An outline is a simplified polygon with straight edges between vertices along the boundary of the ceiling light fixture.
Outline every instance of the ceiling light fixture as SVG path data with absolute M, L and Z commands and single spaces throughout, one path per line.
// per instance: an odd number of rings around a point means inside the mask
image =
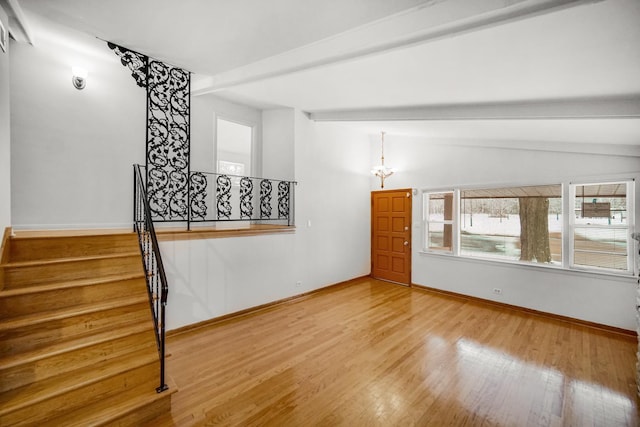
M 72 81 L 73 85 L 76 89 L 80 90 L 84 89 L 86 85 L 86 81 L 88 74 L 87 70 L 83 68 L 77 67 L 72 67 Z
M 381 133 L 381 164 L 373 167 L 371 170 L 372 174 L 380 178 L 381 182 L 381 188 L 384 188 L 384 180 L 395 173 L 395 169 L 393 168 L 386 167 L 384 163 L 384 137 L 385 133 L 383 130 Z

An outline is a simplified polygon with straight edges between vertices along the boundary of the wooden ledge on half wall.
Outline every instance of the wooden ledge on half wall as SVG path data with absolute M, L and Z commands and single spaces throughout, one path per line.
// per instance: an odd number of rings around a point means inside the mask
M 292 226 L 269 224 L 250 224 L 235 222 L 231 222 L 223 224 L 208 226 L 193 227 L 190 231 L 186 230 L 185 226 L 165 226 L 157 224 L 155 225 L 157 237 L 159 241 L 171 241 L 195 239 L 204 239 L 249 236 L 267 234 L 294 233 L 296 227 Z M 104 228 L 74 229 L 40 230 L 18 230 L 14 231 L 15 237 L 22 238 L 42 238 L 68 236 L 84 236 L 114 234 L 124 234 L 133 233 L 133 227 L 129 228 Z M 8 239 L 11 232 L 9 227 L 5 233 L 5 239 Z
M 160 226 L 156 225 L 156 233 L 159 241 L 168 241 L 217 238 L 238 237 L 268 234 L 293 233 L 297 227 L 293 226 L 268 224 L 249 224 L 243 223 L 231 222 L 229 223 L 220 223 L 216 225 L 196 227 L 192 226 L 191 230 L 187 230 L 183 227 L 179 228 Z

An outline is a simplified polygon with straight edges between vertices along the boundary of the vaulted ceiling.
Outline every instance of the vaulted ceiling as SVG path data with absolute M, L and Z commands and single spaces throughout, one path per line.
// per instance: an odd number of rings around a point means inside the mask
M 430 138 L 505 141 L 539 141 L 640 147 L 640 4 L 635 0 L 173 0 L 15 0 L 28 15 L 36 14 L 196 72 L 193 87 L 195 95 L 208 93 L 262 108 L 285 106 L 307 111 L 315 120 L 340 120 L 371 133 L 385 126 L 390 134 L 420 135 Z

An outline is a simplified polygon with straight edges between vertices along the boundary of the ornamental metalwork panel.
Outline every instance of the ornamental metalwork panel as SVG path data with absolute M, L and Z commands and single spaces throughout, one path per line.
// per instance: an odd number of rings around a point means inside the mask
M 188 185 L 190 146 L 189 134 L 190 118 L 190 74 L 182 69 L 171 66 L 159 61 L 151 60 L 148 67 L 147 86 L 147 188 L 154 220 L 188 220 Z
M 192 220 L 202 219 L 202 220 L 206 219 L 207 209 L 206 201 L 208 181 L 206 175 L 200 172 L 193 172 L 190 177 L 190 214 Z
M 260 219 L 267 219 L 271 217 L 271 213 L 272 209 L 271 205 L 272 195 L 272 185 L 270 180 L 266 179 L 262 179 L 260 182 Z
M 190 207 L 189 196 L 190 124 L 190 73 L 180 68 L 163 63 L 136 52 L 108 42 L 108 47 L 114 51 L 120 58 L 121 63 L 129 69 L 138 86 L 147 88 L 146 184 L 152 220 L 188 220 Z
M 289 215 L 290 183 L 282 180 L 278 185 L 278 219 L 288 219 Z
M 114 51 L 120 58 L 121 64 L 129 69 L 137 85 L 144 88 L 146 85 L 148 65 L 148 57 L 144 55 L 109 42 L 107 42 L 108 47 Z
M 231 179 L 226 175 L 221 175 L 216 178 L 217 189 L 216 193 L 217 207 L 217 219 L 230 219 L 231 215 L 232 208 L 230 200 L 231 196 L 230 192 L 231 190 Z
M 253 214 L 253 206 L 252 202 L 253 194 L 253 183 L 251 179 L 247 177 L 240 178 L 240 219 L 251 219 Z

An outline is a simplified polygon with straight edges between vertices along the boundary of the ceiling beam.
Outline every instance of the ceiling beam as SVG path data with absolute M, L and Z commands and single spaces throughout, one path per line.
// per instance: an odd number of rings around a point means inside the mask
M 357 59 L 368 56 L 463 34 L 571 7 L 600 2 L 604 0 L 516 0 L 508 2 L 501 0 L 449 0 L 445 1 L 426 1 L 421 5 L 332 37 L 222 73 L 199 80 L 192 88 L 192 94 L 199 95 L 227 89 L 236 86 Z
M 7 8 L 7 14 L 10 18 L 9 33 L 17 42 L 26 42 L 32 45 L 34 44 L 34 36 L 25 14 L 17 0 L 4 0 L 3 4 L 5 4 Z
M 317 111 L 306 111 L 309 118 L 315 121 L 388 121 L 429 120 L 516 120 L 539 119 L 557 119 L 640 118 L 640 94 L 636 95 L 582 98 L 554 100 L 540 100 L 467 104 L 455 104 L 382 108 L 339 110 Z

